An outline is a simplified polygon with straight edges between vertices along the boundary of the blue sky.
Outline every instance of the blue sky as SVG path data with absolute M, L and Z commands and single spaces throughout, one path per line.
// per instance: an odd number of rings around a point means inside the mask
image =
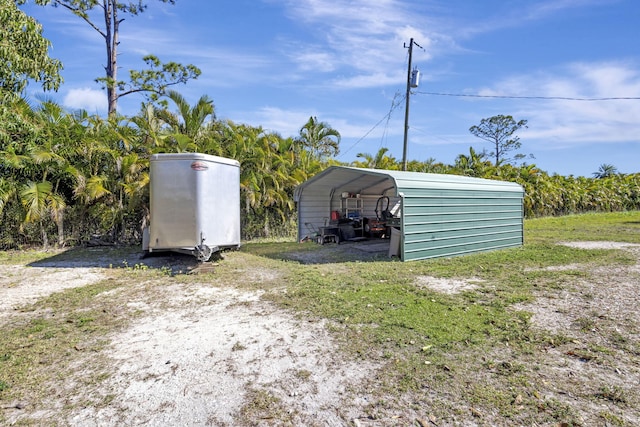
M 408 50 L 404 47 L 412 37 L 422 48 L 413 47 L 413 63 L 421 72 L 420 85 L 411 94 L 408 158 L 423 161 L 431 157 L 451 165 L 458 154 L 492 147 L 469 133 L 468 128 L 498 113 L 528 120 L 528 128 L 518 132 L 524 153 L 536 156 L 529 162 L 552 174 L 591 176 L 603 163 L 612 164 L 622 173 L 640 172 L 640 100 L 576 101 L 553 99 L 516 99 L 446 96 L 433 94 L 533 97 L 596 98 L 626 97 L 640 98 L 640 2 L 636 0 L 226 0 L 177 0 L 175 6 L 149 0 L 147 12 L 122 22 L 119 63 L 121 77 L 128 75 L 128 68 L 143 68 L 142 55 L 153 53 L 162 60 L 194 64 L 203 70 L 199 79 L 176 87 L 192 104 L 204 93 L 214 100 L 217 117 L 266 128 L 287 137 L 295 135 L 312 114 L 342 133 L 340 161 L 352 162 L 358 153 L 374 154 L 384 146 L 399 161 L 402 155 Z M 94 79 L 104 74 L 104 42 L 92 28 L 63 9 L 29 5 L 21 8 L 44 24 L 44 35 L 54 43 L 51 55 L 64 62 L 64 86 L 56 93 L 47 95 L 71 109 L 82 108 L 102 114 L 106 112 L 106 96 Z M 143 99 L 134 95 L 120 100 L 119 112 L 134 115 Z M 30 86 L 31 96 L 37 97 L 38 86 Z

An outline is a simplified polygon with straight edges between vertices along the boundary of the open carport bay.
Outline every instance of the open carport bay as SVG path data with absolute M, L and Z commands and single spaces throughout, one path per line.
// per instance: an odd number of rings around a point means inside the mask
M 523 245 L 523 200 L 524 192 L 521 186 L 515 183 L 459 176 L 333 166 L 327 169 L 297 187 L 294 198 L 298 205 L 298 239 L 302 242 L 315 234 L 324 235 L 340 234 L 340 226 L 346 224 L 352 226 L 355 238 L 389 237 L 393 228 L 399 231 L 397 256 L 403 261 L 458 255 Z

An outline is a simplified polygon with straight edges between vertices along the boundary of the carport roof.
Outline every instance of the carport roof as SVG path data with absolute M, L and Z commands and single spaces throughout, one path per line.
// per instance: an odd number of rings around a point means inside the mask
M 524 193 L 522 187 L 515 183 L 462 176 L 403 171 L 360 168 L 341 166 L 332 166 L 298 186 L 295 191 L 294 200 L 298 203 L 305 191 L 323 192 L 331 194 L 345 192 L 366 195 L 379 195 L 398 196 L 414 190 L 439 188 L 441 189 L 482 190 Z

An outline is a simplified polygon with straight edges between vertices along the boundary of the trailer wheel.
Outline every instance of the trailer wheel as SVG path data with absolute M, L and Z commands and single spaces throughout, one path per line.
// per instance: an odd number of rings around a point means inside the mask
M 197 257 L 200 262 L 206 262 L 210 259 L 213 252 L 211 248 L 209 246 L 205 245 L 200 245 L 196 247 Z

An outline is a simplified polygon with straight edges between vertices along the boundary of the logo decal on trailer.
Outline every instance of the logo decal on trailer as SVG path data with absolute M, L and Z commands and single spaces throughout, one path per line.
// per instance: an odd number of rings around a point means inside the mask
M 208 170 L 209 167 L 208 166 L 205 162 L 197 161 L 193 161 L 191 165 L 191 169 L 192 169 L 195 171 L 203 171 Z

